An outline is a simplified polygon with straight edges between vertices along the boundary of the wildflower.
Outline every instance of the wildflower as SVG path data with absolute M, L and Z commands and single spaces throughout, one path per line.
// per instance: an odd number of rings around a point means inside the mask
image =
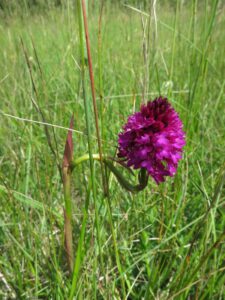
M 146 105 L 142 104 L 140 111 L 128 117 L 128 120 L 118 138 L 119 148 L 118 157 L 123 158 L 126 162 L 128 167 L 133 166 L 134 169 L 145 168 L 149 175 L 153 177 L 157 184 L 161 182 L 165 181 L 165 176 L 174 176 L 177 170 L 178 162 L 182 157 L 182 149 L 185 144 L 185 134 L 182 129 L 183 125 L 177 113 L 166 98 L 158 97 L 153 102 L 149 101 Z

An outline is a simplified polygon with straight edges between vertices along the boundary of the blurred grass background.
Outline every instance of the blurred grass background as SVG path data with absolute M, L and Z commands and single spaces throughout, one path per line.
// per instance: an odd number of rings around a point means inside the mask
M 117 146 L 117 136 L 128 115 L 139 108 L 140 103 L 161 94 L 169 97 L 184 123 L 187 139 L 184 156 L 176 177 L 157 187 L 151 179 L 147 190 L 134 195 L 123 191 L 112 175 L 109 182 L 113 219 L 122 266 L 128 280 L 127 299 L 224 299 L 225 264 L 224 237 L 225 222 L 224 207 L 225 200 L 224 187 L 225 122 L 224 71 L 225 9 L 222 1 L 211 0 L 175 1 L 103 1 L 101 32 L 101 53 L 98 47 L 99 18 L 102 2 L 89 1 L 89 26 L 97 95 L 100 114 L 104 152 L 113 156 Z M 62 159 L 66 134 L 71 114 L 75 114 L 74 138 L 75 158 L 87 152 L 87 144 L 83 100 L 81 90 L 78 28 L 75 1 L 25 1 L 0 1 L 0 194 L 1 198 L 0 241 L 0 296 L 4 299 L 67 299 L 72 283 L 67 273 L 63 241 L 63 208 L 64 204 L 61 180 L 54 157 L 48 147 L 41 118 L 32 101 L 37 103 L 45 116 L 51 135 L 58 158 Z M 94 210 L 92 200 L 89 211 L 88 227 L 85 238 L 84 260 L 76 293 L 76 299 L 121 299 L 121 289 L 106 207 L 101 184 L 100 169 L 96 164 L 96 177 L 102 248 L 104 260 L 104 274 L 99 267 L 99 256 L 94 225 Z M 74 174 L 73 204 L 75 241 L 78 240 L 86 191 L 90 174 L 87 164 L 78 168 Z M 29 61 L 37 93 L 35 95 L 25 57 L 26 52 Z M 93 147 L 98 152 L 93 119 Z M 99 79 L 99 53 L 101 60 L 102 88 Z

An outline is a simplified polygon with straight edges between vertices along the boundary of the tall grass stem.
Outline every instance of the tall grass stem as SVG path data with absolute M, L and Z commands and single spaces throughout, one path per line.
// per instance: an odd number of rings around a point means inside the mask
M 81 66 L 81 76 L 83 96 L 85 112 L 85 119 L 87 131 L 88 148 L 90 169 L 91 175 L 91 184 L 94 202 L 95 214 L 95 222 L 97 234 L 97 244 L 98 242 L 100 260 L 101 270 L 103 273 L 104 265 L 101 246 L 100 233 L 99 217 L 97 203 L 96 185 L 95 178 L 94 163 L 92 155 L 91 129 L 91 122 L 90 105 L 87 98 L 86 93 L 86 71 L 85 52 L 86 48 L 85 47 L 84 35 L 84 31 L 82 19 L 82 13 L 81 0 L 77 0 L 78 25 L 79 25 L 80 50 Z M 73 299 L 73 296 L 76 291 L 78 273 L 80 268 L 81 261 L 79 252 L 81 251 L 82 245 L 84 241 L 84 237 L 81 236 L 85 234 L 86 225 L 86 221 L 84 218 L 83 223 L 84 225 L 82 226 L 83 230 L 80 235 L 80 242 L 76 257 L 75 264 L 72 277 L 72 283 L 70 293 L 70 299 Z M 87 212 L 89 203 L 89 197 L 87 197 L 85 201 L 85 206 Z

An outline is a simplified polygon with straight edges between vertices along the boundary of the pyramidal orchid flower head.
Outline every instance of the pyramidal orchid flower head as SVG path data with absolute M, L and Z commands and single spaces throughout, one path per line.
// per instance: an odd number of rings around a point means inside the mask
M 118 157 L 123 158 L 126 162 L 128 167 L 132 167 L 135 169 L 146 169 L 148 174 L 153 177 L 157 184 L 164 181 L 166 176 L 174 176 L 178 166 L 178 162 L 182 157 L 182 150 L 185 143 L 185 134 L 183 130 L 183 125 L 177 113 L 166 98 L 158 97 L 153 102 L 149 101 L 146 105 L 142 104 L 140 111 L 128 117 L 127 123 L 123 126 L 123 130 L 119 135 L 118 141 L 119 147 Z

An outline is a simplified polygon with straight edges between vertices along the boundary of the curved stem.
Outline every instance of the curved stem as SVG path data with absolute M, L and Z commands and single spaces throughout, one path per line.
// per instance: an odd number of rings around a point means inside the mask
M 72 170 L 79 164 L 88 160 L 89 160 L 89 154 L 86 154 L 72 161 Z M 92 159 L 95 160 L 100 160 L 100 158 L 99 154 L 92 154 Z M 102 158 L 105 159 L 105 157 Z
M 113 165 L 111 157 L 103 156 L 102 158 L 103 162 L 110 170 L 116 177 L 119 183 L 127 190 L 131 192 L 137 192 L 142 190 L 147 186 L 148 180 L 145 169 L 141 169 L 140 173 L 139 174 L 139 184 L 135 185 L 126 180 L 119 170 Z M 86 154 L 76 159 L 72 162 L 72 170 L 79 164 L 84 162 L 90 159 L 89 154 Z M 100 161 L 100 157 L 99 154 L 92 154 L 92 159 L 95 160 Z

